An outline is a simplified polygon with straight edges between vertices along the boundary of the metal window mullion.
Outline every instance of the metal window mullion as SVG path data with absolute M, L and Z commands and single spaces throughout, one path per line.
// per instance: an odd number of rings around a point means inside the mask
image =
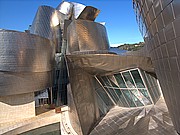
M 94 76 L 95 78 L 105 91 L 109 98 L 110 98 L 114 105 L 116 105 L 116 103 L 115 102 L 106 90 L 102 84 L 96 76 Z
M 143 82 L 147 91 L 149 96 L 152 103 L 154 104 L 154 101 L 153 101 L 151 96 L 149 92 L 149 89 L 148 89 L 144 79 L 142 75 L 141 70 L 138 69 L 139 72 Z M 145 72 L 145 76 L 148 82 L 150 81 L 148 80 L 147 77 Z

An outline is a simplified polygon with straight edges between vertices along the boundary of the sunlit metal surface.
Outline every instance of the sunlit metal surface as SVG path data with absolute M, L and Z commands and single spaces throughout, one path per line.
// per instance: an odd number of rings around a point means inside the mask
M 60 3 L 56 9 L 60 12 L 68 16 L 68 19 L 70 19 L 72 15 L 73 9 L 73 4 L 69 2 L 65 2 L 65 1 L 61 3 Z
M 58 25 L 60 25 L 60 26 L 58 27 L 62 27 L 64 26 L 59 24 L 61 24 L 62 21 L 64 21 L 65 17 L 64 15 L 55 9 L 49 6 L 40 6 L 38 9 L 38 10 L 32 24 L 30 28 L 30 33 L 34 34 L 50 39 L 57 38 L 56 31 L 55 27 Z
M 81 19 L 86 20 L 94 21 L 98 15 L 100 11 L 101 10 L 99 10 L 96 8 L 90 6 L 86 6 L 79 16 L 78 17 L 77 19 Z
M 83 55 L 67 55 L 67 57 L 70 63 L 72 63 L 76 66 L 83 69 L 84 70 L 89 73 L 94 75 L 98 74 L 113 73 L 127 69 L 135 68 L 138 67 L 150 72 L 153 72 L 154 70 L 151 59 L 146 57 L 132 56 L 122 56 L 114 54 L 85 54 Z
M 0 33 L 0 85 L 1 87 L 0 92 L 0 96 L 11 95 L 17 94 L 26 93 L 43 89 L 51 86 L 52 80 L 51 69 L 52 71 L 54 60 L 54 56 L 53 52 L 54 48 L 53 45 L 52 47 L 49 40 L 38 36 L 27 33 L 17 32 L 18 31 L 1 30 Z
M 68 16 L 69 20 L 71 17 L 77 19 L 86 6 L 82 4 L 73 2 L 62 2 L 61 5 L 60 3 L 56 9 L 62 13 Z
M 66 1 L 62 2 L 61 5 L 60 3 L 56 9 L 63 14 L 67 16 L 68 19 L 74 19 L 72 18 L 78 19 L 89 20 L 94 21 L 98 15 L 100 11 L 99 9 L 98 11 L 98 9 L 91 6 L 86 6 L 82 4 L 73 2 L 64 2 Z
M 150 56 L 155 67 L 156 74 L 162 88 L 162 91 L 174 126 L 178 133 L 180 133 L 180 107 L 179 109 L 180 103 L 179 97 L 180 93 L 180 80 L 179 76 L 180 70 L 180 57 L 179 53 L 180 43 L 180 5 L 180 0 L 160 0 L 162 1 L 156 0 L 133 0 L 134 4 L 134 8 L 136 13 L 136 18 L 139 25 L 139 28 L 146 43 L 146 48 L 147 48 L 145 52 L 149 53 Z
M 86 6 L 82 4 L 74 2 L 70 2 L 73 4 L 73 10 L 74 18 L 77 19 Z
M 52 46 L 51 45 L 49 40 L 38 36 L 27 33 L 17 32 L 18 31 L 1 30 L 0 33 L 0 71 L 20 72 L 41 72 L 50 71 L 52 70 L 54 58 L 53 53 L 54 47 Z
M 104 50 L 108 50 L 109 48 L 109 43 L 105 27 L 102 25 L 101 24 L 90 21 L 80 20 L 75 20 L 71 22 L 71 23 L 68 27 L 67 34 L 68 48 L 68 52 L 71 53 L 79 51 L 81 52 L 86 51 L 91 51 Z

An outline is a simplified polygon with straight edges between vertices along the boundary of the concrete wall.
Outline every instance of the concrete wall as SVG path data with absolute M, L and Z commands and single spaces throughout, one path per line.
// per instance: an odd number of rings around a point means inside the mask
M 1 107 L 0 116 L 0 124 L 7 122 L 14 121 L 26 118 L 29 118 L 35 116 L 35 105 L 34 98 L 34 94 L 33 92 L 31 93 L 22 94 L 18 95 L 14 95 L 10 96 L 0 97 L 0 109 Z

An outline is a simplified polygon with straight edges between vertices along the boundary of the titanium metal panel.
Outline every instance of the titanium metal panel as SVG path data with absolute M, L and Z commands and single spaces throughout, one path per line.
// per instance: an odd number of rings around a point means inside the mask
M 100 11 L 99 9 L 98 11 L 98 9 L 91 6 L 86 6 L 79 16 L 78 17 L 77 19 L 81 19 L 86 20 L 94 21 L 98 15 Z
M 172 119 L 172 121 L 177 132 L 180 133 L 180 107 L 179 109 L 180 103 L 179 97 L 180 93 L 179 89 L 180 87 L 180 71 L 179 67 L 180 67 L 179 61 L 180 59 L 178 47 L 179 48 L 180 44 L 175 42 L 178 40 L 180 31 L 178 22 L 180 14 L 180 1 L 178 0 L 164 0 L 160 1 L 156 0 L 151 2 L 147 1 L 146 2 L 148 8 L 145 7 L 147 6 L 141 6 L 140 9 L 136 8 L 136 6 L 134 6 L 137 14 L 137 17 L 141 16 L 141 12 L 137 10 L 143 9 L 143 10 L 147 10 L 148 13 L 151 8 L 154 8 L 155 12 L 155 20 L 150 20 L 148 21 L 152 23 L 151 25 L 157 24 L 157 29 L 158 29 L 157 33 L 153 33 L 153 32 L 150 25 L 146 25 L 149 35 L 143 38 L 149 39 L 145 41 L 147 45 L 147 51 L 150 55 L 152 59 L 153 65 L 154 63 L 156 73 L 161 86 L 162 90 L 170 115 Z M 138 0 L 134 0 L 134 5 L 139 5 L 140 1 Z M 159 42 L 157 42 L 156 38 L 157 37 L 159 38 Z M 148 16 L 144 16 L 144 18 L 148 18 Z
M 51 7 L 47 6 L 40 6 L 38 9 L 38 10 L 32 24 L 30 28 L 30 33 L 44 37 L 50 39 L 57 38 L 56 34 L 56 30 L 55 27 L 59 25 L 60 25 L 59 28 L 62 27 L 63 29 L 63 23 L 61 26 L 61 24 L 64 20 L 65 19 L 65 15 L 64 15 L 57 10 Z
M 71 123 L 78 135 L 88 135 L 91 129 L 97 121 L 99 117 L 99 113 L 98 107 L 96 102 L 95 93 L 93 85 L 93 79 L 92 75 L 89 74 L 80 68 L 76 66 L 68 60 L 69 77 L 70 81 L 70 88 L 68 89 L 68 93 L 71 92 L 71 94 L 70 98 L 74 97 L 72 98 L 74 99 L 68 99 L 70 102 L 70 110 L 69 117 L 73 119 L 69 120 L 71 121 Z M 72 102 L 74 102 L 74 106 L 73 104 Z M 80 122 L 80 126 L 79 124 Z
M 69 18 L 67 19 L 71 19 L 72 17 L 76 19 L 77 19 L 86 6 L 82 4 L 73 2 L 62 2 L 61 5 L 60 3 L 56 9 L 60 12 L 64 14 Z
M 65 1 L 61 3 L 60 3 L 56 9 L 60 12 L 67 16 L 69 20 L 72 16 L 73 8 L 73 4 L 69 2 L 65 2 Z
M 35 72 L 37 73 L 29 72 L 14 72 L 16 73 L 8 72 L 0 72 L 0 97 L 3 96 L 13 95 L 27 93 L 38 91 L 45 89 L 49 87 L 52 87 L 52 72 L 50 71 L 46 72 Z
M 80 55 L 80 54 L 78 55 L 67 55 L 67 59 L 76 66 L 80 68 L 93 75 L 97 75 L 111 73 L 111 74 L 114 73 L 124 70 L 133 68 L 137 68 L 137 67 L 149 72 L 154 72 L 154 68 L 153 67 L 152 62 L 149 57 L 135 56 L 130 56 L 126 55 L 122 56 L 114 54 L 86 54 Z
M 1 30 L 0 33 L 0 71 L 22 72 L 40 72 L 51 71 L 53 66 L 54 59 L 54 55 L 53 53 L 54 47 L 52 46 L 51 45 L 49 40 L 38 36 L 27 33 L 17 32 L 18 31 Z
M 107 50 L 109 49 L 109 43 L 105 27 L 102 25 L 101 24 L 90 21 L 80 20 L 74 20 L 68 27 L 67 34 L 68 48 L 68 52 L 70 53 L 77 52 L 90 51 Z
M 74 13 L 74 18 L 77 19 L 86 6 L 82 4 L 73 2 L 71 2 L 73 5 L 73 13 L 74 11 L 73 15 Z
M 52 79 L 51 70 L 53 69 L 54 61 L 54 47 L 52 46 L 51 45 L 49 40 L 32 34 L 6 30 L 0 30 L 0 96 L 19 94 L 31 92 L 41 90 L 52 86 Z

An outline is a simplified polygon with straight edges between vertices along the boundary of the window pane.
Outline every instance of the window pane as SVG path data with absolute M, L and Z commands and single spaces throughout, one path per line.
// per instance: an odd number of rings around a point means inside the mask
M 145 97 L 142 97 L 142 99 L 145 105 L 153 104 L 152 103 L 148 93 L 146 89 L 139 89 L 140 93 Z
M 126 86 L 124 80 L 123 80 L 121 75 L 120 74 L 116 74 L 114 75 L 121 89 L 122 88 L 126 88 Z
M 130 106 L 131 107 L 135 107 L 137 105 L 135 105 L 133 100 L 131 96 L 129 91 L 127 90 L 122 90 L 123 93 L 127 101 Z
M 109 80 L 113 88 L 117 88 L 118 89 L 119 88 L 115 83 L 110 80 Z
M 135 70 L 131 71 L 133 77 L 135 81 L 137 88 L 145 88 L 144 84 L 140 75 L 138 71 L 139 70 Z
M 139 92 L 135 89 L 136 90 L 130 90 L 132 97 L 137 106 L 143 106 L 143 102 L 142 104 L 143 101 L 140 97 L 140 96 Z
M 119 89 L 115 89 L 116 92 L 120 100 L 119 102 L 123 105 L 120 106 L 128 107 L 128 105 L 123 95 L 122 94 L 121 90 Z
M 101 77 L 105 85 L 111 87 L 110 82 L 108 80 L 106 76 L 102 76 L 104 77 Z
M 119 100 L 119 99 L 114 89 L 110 88 L 109 87 L 109 91 L 111 92 L 112 98 L 115 100 L 116 104 Z
M 101 98 L 108 107 L 113 106 L 113 104 L 111 100 L 105 91 L 101 88 L 97 89 L 96 90 L 96 91 L 99 97 L 100 95 Z
M 130 72 L 126 72 L 122 73 L 122 74 L 126 82 L 127 86 L 131 88 L 135 88 L 135 86 L 131 77 L 129 73 Z

